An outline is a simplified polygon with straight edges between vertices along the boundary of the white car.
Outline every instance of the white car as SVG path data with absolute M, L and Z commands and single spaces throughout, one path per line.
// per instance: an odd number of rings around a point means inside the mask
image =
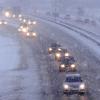
M 72 94 L 85 94 L 87 92 L 87 88 L 85 82 L 83 82 L 83 81 L 80 74 L 74 73 L 70 73 L 72 74 L 68 74 L 67 73 L 66 78 L 63 84 L 63 93 L 67 95 Z

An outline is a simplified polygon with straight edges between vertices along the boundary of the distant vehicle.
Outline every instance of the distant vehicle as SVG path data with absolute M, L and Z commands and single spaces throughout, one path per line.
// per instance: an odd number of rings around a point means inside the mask
M 13 13 L 12 18 L 18 19 L 22 19 L 22 15 L 20 14 L 16 15 L 18 14 L 14 14 Z
M 62 58 L 64 57 L 64 58 L 69 56 L 70 55 L 67 50 L 68 49 L 62 49 L 59 51 L 60 50 L 56 50 L 55 55 L 55 60 L 57 61 L 61 61 Z
M 21 18 L 21 21 L 25 24 L 29 26 L 30 25 L 36 25 L 37 23 L 37 22 L 30 19 L 23 18 L 22 20 Z M 20 18 L 18 19 L 20 20 Z
M 38 35 L 34 32 L 28 32 L 27 31 L 26 36 L 31 38 L 32 37 L 36 37 Z
M 67 73 L 66 78 L 63 84 L 63 93 L 67 95 L 72 94 L 77 94 L 82 95 L 80 94 L 85 94 L 87 91 L 86 83 L 83 81 L 80 74 L 68 74 Z
M 56 50 L 60 50 L 58 51 L 62 50 L 59 48 L 62 46 L 56 43 L 52 43 L 50 47 L 48 49 L 48 53 L 51 54 L 56 52 Z
M 71 71 L 73 72 L 76 71 L 76 66 L 74 57 L 70 56 L 62 58 L 60 63 L 59 70 L 60 72 Z
M 0 20 L 0 25 L 7 25 L 8 23 L 8 22 L 4 20 Z
M 26 23 L 21 23 L 20 26 L 27 27 L 28 27 L 28 24 Z
M 27 33 L 29 30 L 29 26 L 25 23 L 21 23 L 20 27 L 18 29 L 19 32 Z

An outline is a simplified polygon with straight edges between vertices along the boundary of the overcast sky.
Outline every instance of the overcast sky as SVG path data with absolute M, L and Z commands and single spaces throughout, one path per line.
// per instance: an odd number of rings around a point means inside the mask
M 79 5 L 89 8 L 87 7 L 92 8 L 92 7 L 95 8 L 100 8 L 100 0 L 62 0 L 65 1 L 69 4 L 67 5 L 71 5 L 72 3 L 72 6 L 76 6 Z
M 39 8 L 44 8 L 44 9 L 48 7 L 50 7 L 50 1 L 52 0 L 0 0 L 0 6 L 5 5 L 9 5 L 7 6 L 11 5 L 9 6 L 14 5 L 12 6 L 16 5 L 14 6 L 19 5 L 23 7 L 28 6 L 26 7 L 31 7 L 31 6 Z M 66 7 L 75 7 L 80 6 L 85 7 L 89 8 L 87 7 L 92 8 L 100 8 L 100 0 L 57 0 L 65 4 Z

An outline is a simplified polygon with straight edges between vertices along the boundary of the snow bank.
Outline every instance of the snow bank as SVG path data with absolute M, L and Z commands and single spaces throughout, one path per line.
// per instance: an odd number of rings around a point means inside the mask
M 18 52 L 19 51 L 18 44 L 15 40 L 11 39 L 12 38 L 4 37 L 0 36 L 0 71 L 4 71 L 14 69 L 19 62 L 18 59 L 19 59 Z

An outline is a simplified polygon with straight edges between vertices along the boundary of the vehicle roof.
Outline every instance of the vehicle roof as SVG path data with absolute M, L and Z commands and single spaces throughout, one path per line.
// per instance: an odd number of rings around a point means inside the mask
M 60 44 L 54 43 L 52 43 L 51 46 L 59 46 L 60 48 Z
M 72 56 L 68 56 L 70 57 L 64 57 L 60 60 L 72 60 L 73 59 L 74 61 L 74 57 Z
M 80 77 L 82 76 L 78 73 L 70 73 L 65 75 L 67 76 L 65 77 Z
M 69 51 L 67 49 L 63 48 L 61 49 L 64 51 Z

